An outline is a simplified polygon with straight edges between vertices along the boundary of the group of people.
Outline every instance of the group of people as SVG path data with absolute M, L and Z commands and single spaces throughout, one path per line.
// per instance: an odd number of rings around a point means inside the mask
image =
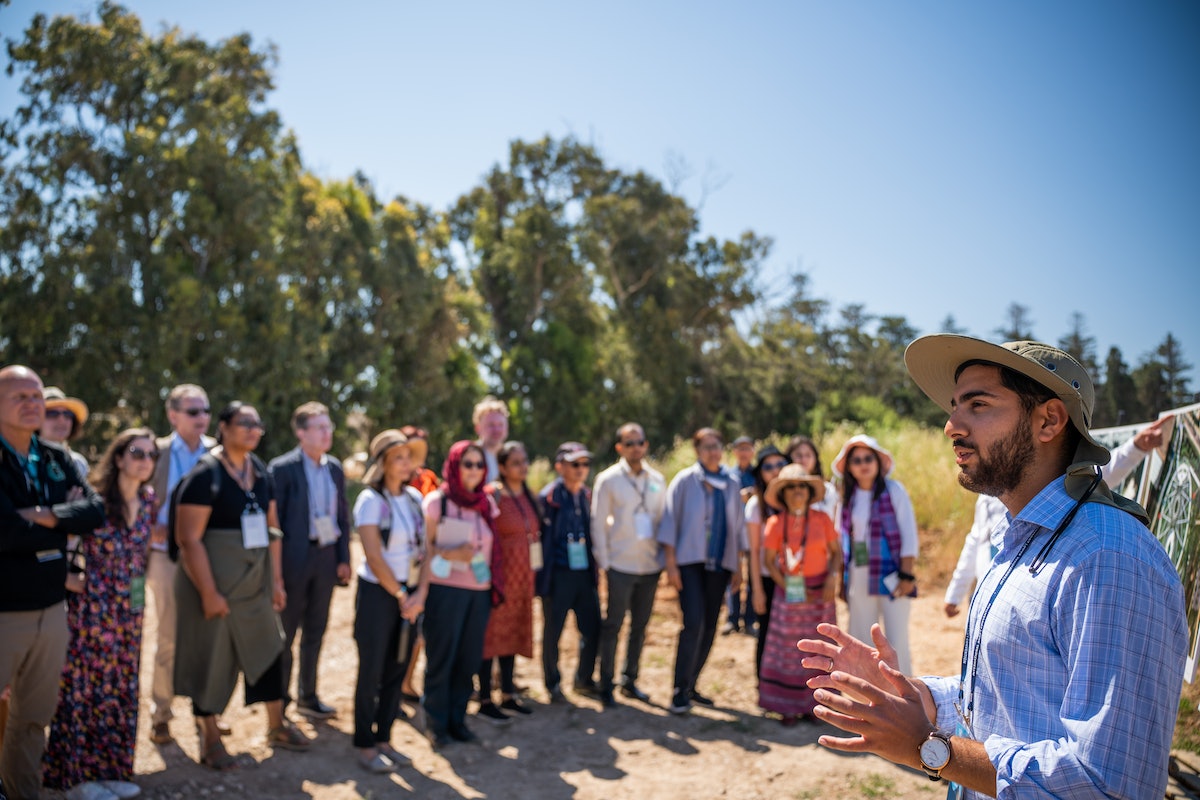
M 911 500 L 893 474 L 896 458 L 869 435 L 846 440 L 825 476 L 817 447 L 806 436 L 757 450 L 747 437 L 733 442 L 733 468 L 721 432 L 703 427 L 691 436 L 696 460 L 668 481 L 646 461 L 649 444 L 643 427 L 630 421 L 615 432 L 617 462 L 588 481 L 595 456 L 584 444 L 566 440 L 554 453 L 555 479 L 535 493 L 527 483 L 531 453 L 508 437 L 508 407 L 490 396 L 474 408 L 475 434 L 450 446 L 439 474 L 428 466 L 428 434 L 414 425 L 385 429 L 371 439 L 359 494 L 350 508 L 346 469 L 329 453 L 335 428 L 327 406 L 305 402 L 291 416 L 297 447 L 265 464 L 256 453 L 265 429 L 254 406 L 232 401 L 216 414 L 215 438 L 207 437 L 213 412 L 203 388 L 185 383 L 167 394 L 168 437 L 135 427 L 118 434 L 90 474 L 67 444 L 86 419 L 87 407 L 18 365 L 0 368 L 0 681 L 12 700 L 0 754 L 0 779 L 9 798 L 36 798 L 41 784 L 90 800 L 136 796 L 133 771 L 143 608 L 151 601 L 157 622 L 151 697 L 151 740 L 171 743 L 172 699 L 190 698 L 204 766 L 228 771 L 245 758 L 226 752 L 222 714 L 241 676 L 247 704 L 264 703 L 270 747 L 304 751 L 312 742 L 285 712 L 322 720 L 337 713 L 318 693 L 320 653 L 335 587 L 356 583 L 354 637 L 359 657 L 353 708 L 355 758 L 365 771 L 386 774 L 410 762 L 390 741 L 405 701 L 415 704 L 432 748 L 476 740 L 467 714 L 499 726 L 535 712 L 514 681 L 515 657 L 533 658 L 534 597 L 542 608 L 541 672 L 550 703 L 566 703 L 566 689 L 614 707 L 617 696 L 649 702 L 637 680 L 645 633 L 662 576 L 676 592 L 682 616 L 668 710 L 675 715 L 715 701 L 697 689 L 726 603 L 728 630 L 757 626 L 755 666 L 761 707 L 789 726 L 809 715 L 854 733 L 854 738 L 820 737 L 828 748 L 877 753 L 983 797 L 1030 784 L 1055 795 L 1145 789 L 1163 781 L 1186 643 L 1179 579 L 1133 504 L 1108 490 L 1122 475 L 1099 471 L 1110 455 L 1090 438 L 1091 380 L 1071 357 L 1047 346 L 938 336 L 916 340 L 905 357 L 915 381 L 952 416 L 946 426 L 966 486 L 982 495 L 978 527 L 989 554 L 969 616 L 961 676 L 910 680 L 909 614 L 917 589 L 917 528 Z M 579 632 L 574 672 L 564 687 L 559 644 L 570 614 Z M 1131 445 L 1144 453 L 1162 437 L 1154 425 Z M 629 618 L 625 660 L 617 676 L 618 635 Z M 351 533 L 357 533 L 363 556 L 352 576 Z M 847 602 L 848 630 L 837 628 L 837 598 Z M 414 669 L 423 648 L 426 668 L 420 681 Z M 1127 726 L 1139 718 L 1136 748 Z

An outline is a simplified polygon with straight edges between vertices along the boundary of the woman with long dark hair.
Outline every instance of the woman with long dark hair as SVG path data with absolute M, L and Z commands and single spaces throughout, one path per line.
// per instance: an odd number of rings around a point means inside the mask
M 270 747 L 304 751 L 310 740 L 284 719 L 282 657 L 284 634 L 279 614 L 286 602 L 281 563 L 281 541 L 271 479 L 264 463 L 254 455 L 265 430 L 256 408 L 235 400 L 218 414 L 218 447 L 204 456 L 179 487 L 175 532 L 180 550 L 180 567 L 175 583 L 178 629 L 188 633 L 178 638 L 174 677 L 176 694 L 191 698 L 200 734 L 201 764 L 217 770 L 230 770 L 240 765 L 223 747 L 216 717 L 228 704 L 240 673 L 245 678 L 245 704 L 265 703 Z
M 750 549 L 751 601 L 757 618 L 758 634 L 756 645 L 756 677 L 760 672 L 774 596 L 775 585 L 763 557 L 763 544 L 764 526 L 771 517 L 778 513 L 776 509 L 763 502 L 762 498 L 770 482 L 788 462 L 787 457 L 771 444 L 759 449 L 752 470 L 755 483 L 752 495 L 745 505 L 745 514 L 747 537 Z
M 144 603 L 144 580 L 149 540 L 154 514 L 154 493 L 148 484 L 158 455 L 153 432 L 145 428 L 131 428 L 120 433 L 107 448 L 95 472 L 94 485 L 105 506 L 105 523 L 90 536 L 81 537 L 81 551 L 89 567 L 81 592 L 66 594 L 70 643 L 62 674 L 59 702 L 51 727 L 44 763 L 44 784 L 51 789 L 68 789 L 86 783 L 98 783 L 111 795 L 130 796 L 137 728 L 139 663 Z
M 911 669 L 908 629 L 912 598 L 916 598 L 916 578 L 913 571 L 918 551 L 917 526 L 911 502 L 903 485 L 889 478 L 895 459 L 872 437 L 859 434 L 847 441 L 833 462 L 834 474 L 843 477 L 842 498 L 839 522 L 845 568 L 845 589 L 849 612 L 849 633 L 861 641 L 871 642 L 870 628 L 878 620 L 899 658 L 899 668 L 907 674 Z
M 541 559 L 540 522 L 537 503 L 526 483 L 529 467 L 528 455 L 523 443 L 510 441 L 503 444 L 497 454 L 500 478 L 485 489 L 498 507 L 499 513 L 495 520 L 496 539 L 494 546 L 501 549 L 505 592 L 505 602 L 491 611 L 485 632 L 482 662 L 479 673 L 480 717 L 497 724 L 505 724 L 512 719 L 505 711 L 524 716 L 533 711 L 519 700 L 514 680 L 515 656 L 533 658 L 532 615 L 534 584 L 531 557 L 535 551 Z M 494 666 L 499 670 L 501 703 L 495 704 L 492 693 L 492 675 Z
M 408 484 L 416 465 L 424 458 L 424 441 L 410 440 L 398 430 L 388 429 L 375 436 L 370 444 L 370 464 L 363 479 L 366 486 L 355 502 L 354 517 L 365 558 L 359 569 L 354 636 L 359 652 L 359 665 L 354 704 L 354 744 L 358 749 L 358 764 L 372 773 L 385 773 L 411 762 L 390 745 L 391 728 L 399 712 L 402 682 L 412 656 L 416 635 L 413 625 L 420 615 L 409 595 L 416 587 L 424 557 L 424 518 L 419 491 Z
M 484 452 L 478 444 L 464 440 L 452 445 L 443 467 L 443 485 L 423 499 L 426 524 L 428 565 L 421 573 L 421 585 L 413 597 L 413 608 L 425 611 L 426 674 L 422 699 L 427 735 L 435 748 L 446 747 L 451 741 L 470 742 L 479 739 L 465 724 L 466 711 L 473 689 L 473 678 L 482 662 L 483 641 L 493 597 L 493 550 L 495 505 L 483 490 L 487 464 Z

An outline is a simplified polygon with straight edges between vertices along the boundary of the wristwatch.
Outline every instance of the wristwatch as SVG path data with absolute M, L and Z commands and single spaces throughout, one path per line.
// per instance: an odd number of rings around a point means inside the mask
M 941 771 L 948 765 L 951 758 L 951 749 L 949 737 L 937 731 L 932 731 L 919 747 L 919 756 L 922 768 L 931 781 L 941 781 Z

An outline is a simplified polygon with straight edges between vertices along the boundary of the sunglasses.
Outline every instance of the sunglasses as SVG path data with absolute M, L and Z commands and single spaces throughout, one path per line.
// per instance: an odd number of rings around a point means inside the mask
M 209 415 L 211 412 L 211 408 L 207 406 L 203 407 L 193 407 L 182 409 L 183 413 L 191 417 L 197 417 L 203 415 Z
M 462 468 L 467 469 L 482 470 L 486 468 L 486 464 L 484 461 L 464 460 L 460 463 Z
M 146 450 L 130 445 L 127 451 L 132 458 L 136 461 L 141 461 L 148 458 L 153 461 L 157 460 L 160 454 L 157 449 Z
M 591 461 L 575 461 L 573 462 L 568 462 L 569 466 L 579 469 L 585 469 L 591 467 Z
M 646 439 L 636 439 L 626 440 L 621 442 L 622 446 L 627 447 L 635 447 L 642 446 L 646 445 Z
M 771 472 L 778 471 L 788 462 L 782 461 L 777 461 L 765 464 L 761 467 L 763 472 Z
M 266 431 L 264 424 L 259 420 L 244 418 L 241 418 L 234 420 L 233 424 L 239 427 L 251 430 L 257 430 L 263 433 Z
M 854 465 L 873 464 L 877 460 L 872 456 L 865 456 L 861 457 L 854 457 L 849 459 L 849 464 Z
M 54 408 L 45 410 L 45 417 L 49 419 L 64 418 L 75 420 L 75 416 L 74 413 L 67 409 Z

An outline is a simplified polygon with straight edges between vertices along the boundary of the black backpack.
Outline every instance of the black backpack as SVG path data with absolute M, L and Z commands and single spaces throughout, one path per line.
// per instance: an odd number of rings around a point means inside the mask
M 170 494 L 167 525 L 168 553 L 172 562 L 177 562 L 179 557 L 179 545 L 175 535 L 176 511 L 183 486 L 191 475 L 199 470 L 208 469 L 211 474 L 210 503 L 215 503 L 218 496 L 225 471 L 218 458 L 210 452 L 206 452 L 189 473 L 176 484 Z M 252 453 L 249 455 L 256 471 L 262 474 L 267 474 L 267 468 L 257 456 Z

